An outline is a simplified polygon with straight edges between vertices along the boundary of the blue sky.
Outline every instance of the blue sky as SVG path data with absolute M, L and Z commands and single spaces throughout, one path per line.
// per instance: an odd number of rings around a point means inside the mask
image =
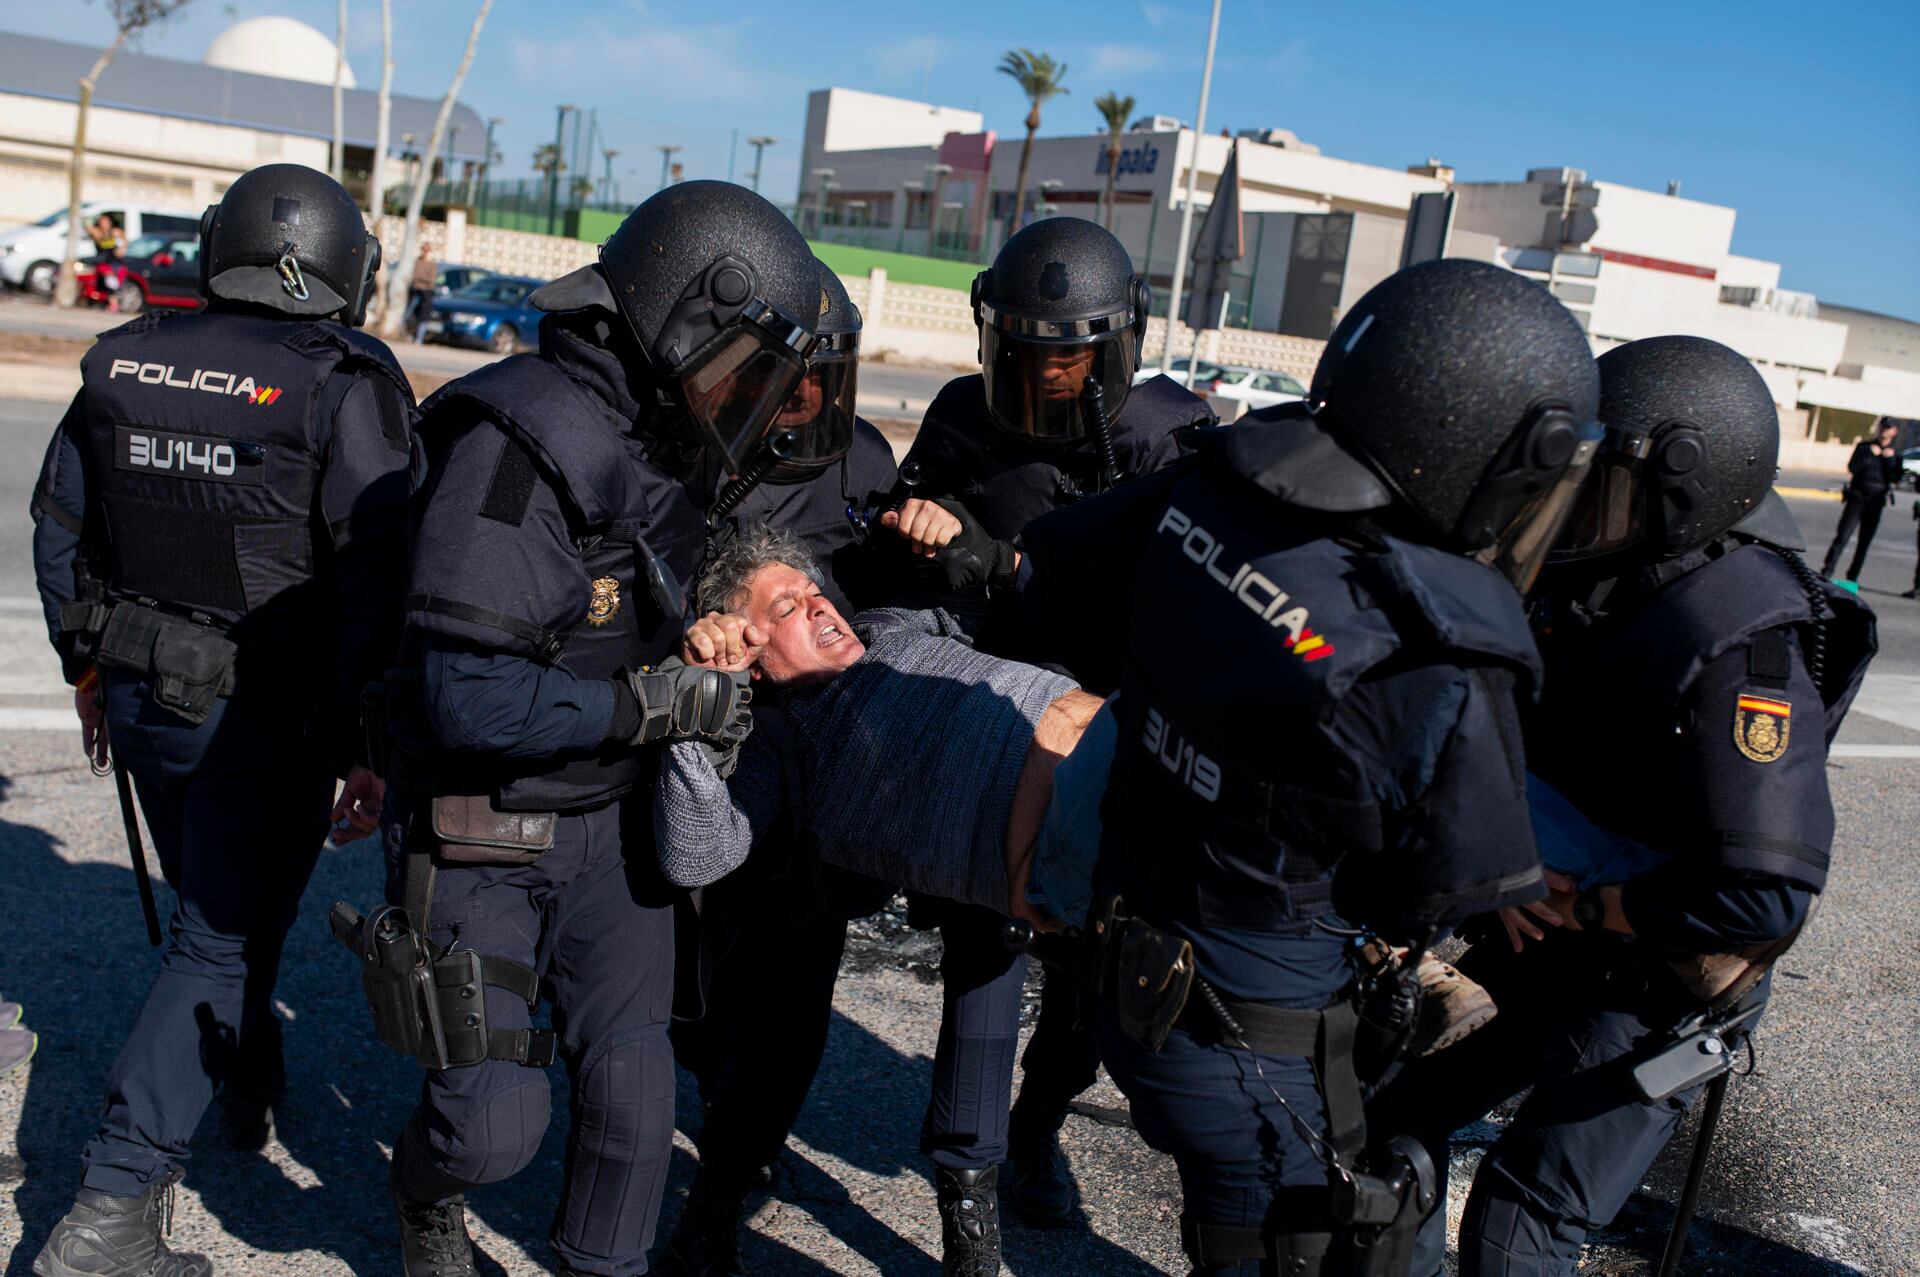
M 1920 319 L 1920 4 L 1870 2 L 1841 5 L 1620 0 L 1609 6 L 1482 0 L 1458 5 L 1225 0 L 1209 129 L 1286 126 L 1333 156 L 1398 167 L 1436 155 L 1469 180 L 1516 180 L 1531 166 L 1571 164 L 1599 178 L 1658 190 L 1678 178 L 1687 196 L 1738 208 L 1735 252 L 1784 262 L 1783 284 L 1830 300 Z M 762 132 L 783 139 L 767 153 L 765 193 L 792 199 L 806 91 L 838 84 L 980 110 L 1001 134 L 1019 137 L 1026 108 L 1012 82 L 991 69 L 1009 46 L 1046 50 L 1067 63 L 1070 93 L 1045 107 L 1043 135 L 1095 129 L 1092 99 L 1107 89 L 1136 96 L 1141 110 L 1193 118 L 1205 40 L 1205 0 L 975 0 L 961 5 L 913 0 L 708 4 L 629 0 L 497 0 L 463 97 L 485 116 L 501 116 L 502 173 L 524 174 L 535 146 L 552 138 L 557 102 L 597 107 L 624 194 L 644 194 L 658 181 L 661 143 L 680 144 L 688 177 L 721 177 L 750 168 L 752 152 L 732 139 Z M 394 0 L 399 91 L 438 97 L 454 66 L 477 0 Z M 197 59 L 217 31 L 238 17 L 286 13 L 332 33 L 335 0 L 193 0 L 183 16 L 144 43 L 147 53 Z M 33 6 L 14 0 L 0 11 L 0 27 L 69 39 L 104 40 L 111 31 L 101 2 Z M 378 4 L 351 0 L 348 54 L 362 85 L 378 83 Z

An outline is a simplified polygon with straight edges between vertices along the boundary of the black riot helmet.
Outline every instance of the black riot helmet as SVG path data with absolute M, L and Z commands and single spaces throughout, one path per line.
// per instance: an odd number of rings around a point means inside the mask
M 791 396 L 813 350 L 822 301 L 818 267 L 803 236 L 777 208 L 745 187 L 714 181 L 690 181 L 669 186 L 639 204 L 601 248 L 599 261 L 547 286 L 533 302 L 550 311 L 606 303 L 627 320 L 660 390 L 688 413 L 734 474 L 744 470 L 767 426 Z
M 1627 343 L 1604 353 L 1597 361 L 1601 382 L 1599 418 L 1607 433 L 1591 478 L 1554 552 L 1555 562 L 1591 559 L 1623 552 L 1650 562 L 1680 554 L 1708 542 L 1749 517 L 1769 495 L 1776 473 L 1780 427 L 1773 395 L 1753 364 L 1725 345 L 1695 336 L 1661 336 Z
M 1138 365 L 1152 296 L 1119 240 L 1094 222 L 1071 216 L 1038 220 L 1009 238 L 990 267 L 976 277 L 972 290 L 986 400 L 995 426 L 1033 443 L 1070 443 L 1093 433 L 1082 397 L 1089 377 L 1099 385 L 1108 417 L 1121 413 Z
M 1584 334 L 1570 313 L 1539 284 L 1491 264 L 1448 258 L 1403 269 L 1366 292 L 1335 327 L 1316 370 L 1307 406 L 1291 415 L 1308 424 L 1273 442 L 1268 484 L 1307 508 L 1354 511 L 1396 505 L 1411 514 L 1433 543 L 1492 563 L 1523 590 L 1530 586 L 1566 518 L 1598 448 L 1598 375 Z
M 781 458 L 768 477 L 771 482 L 789 481 L 810 475 L 844 458 L 853 445 L 860 335 L 863 319 L 837 274 L 823 263 L 816 263 L 822 300 L 817 329 L 817 343 L 804 375 L 767 430 L 768 438 L 783 434 Z
M 208 297 L 259 305 L 293 316 L 316 317 L 337 316 L 352 327 L 362 324 L 381 260 L 379 240 L 368 232 L 359 207 L 345 188 L 324 173 L 297 164 L 271 164 L 242 174 L 202 216 L 200 262 L 202 292 Z

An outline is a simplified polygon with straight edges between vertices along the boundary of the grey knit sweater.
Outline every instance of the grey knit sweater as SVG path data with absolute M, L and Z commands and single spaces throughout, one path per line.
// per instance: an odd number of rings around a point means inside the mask
M 731 781 L 720 781 L 698 745 L 683 742 L 667 749 L 659 775 L 655 819 L 659 860 L 670 881 L 689 887 L 713 882 L 744 862 L 753 844 L 786 813 L 813 839 L 821 860 L 920 892 L 1006 911 L 1005 830 L 1014 793 L 1038 722 L 1049 704 L 1076 685 L 1063 676 L 975 651 L 944 612 L 879 610 L 860 614 L 849 622 L 868 647 L 861 659 L 834 678 L 783 697 L 792 740 L 784 746 L 764 731 L 750 736 Z

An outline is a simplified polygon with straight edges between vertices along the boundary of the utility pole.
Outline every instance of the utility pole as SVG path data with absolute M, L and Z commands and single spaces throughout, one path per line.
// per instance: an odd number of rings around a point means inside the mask
M 558 109 L 558 116 L 549 177 L 549 212 L 547 234 L 557 234 L 558 216 L 559 179 L 564 151 L 566 117 L 569 112 L 577 111 L 577 107 L 570 105 L 561 105 Z
M 898 232 L 895 252 L 904 252 L 904 239 L 911 207 L 913 193 L 924 189 L 924 183 L 919 180 L 906 180 L 901 183 L 903 195 L 897 220 Z
M 751 189 L 757 193 L 759 189 L 763 166 L 763 153 L 765 148 L 777 142 L 777 138 L 764 135 L 757 135 L 747 138 L 748 144 L 754 148 L 755 155 Z
M 601 198 L 603 202 L 611 202 L 613 198 L 613 189 L 612 167 L 614 159 L 621 153 L 616 149 L 605 149 L 603 153 L 605 168 L 604 185 Z
M 926 167 L 932 189 L 929 213 L 928 255 L 936 255 L 940 225 L 943 218 L 944 183 L 946 176 L 952 172 L 952 166 L 937 162 Z
M 494 146 L 494 133 L 496 128 L 505 121 L 502 117 L 490 117 L 487 121 L 483 158 L 479 173 L 476 203 L 480 209 L 484 208 L 491 167 L 495 153 Z
M 444 184 L 451 188 L 454 181 L 453 176 L 454 155 L 459 129 L 457 125 L 449 125 L 448 138 L 443 167 L 442 178 Z
M 1167 374 L 1171 370 L 1174 325 L 1179 315 L 1190 243 L 1201 143 L 1205 134 L 1205 118 L 1210 92 L 1220 15 L 1220 0 L 1213 0 L 1203 77 L 1197 115 L 1193 132 L 1193 150 L 1188 167 L 1186 192 L 1167 314 L 1167 329 L 1160 361 L 1161 374 Z
M 827 193 L 837 172 L 831 168 L 817 168 L 812 171 L 812 175 L 817 181 L 816 205 L 814 225 L 814 235 L 818 236 L 824 224 L 827 197 Z
M 683 150 L 683 146 L 676 144 L 661 144 L 656 147 L 662 154 L 662 164 L 659 189 L 663 191 L 669 180 L 671 159 L 672 155 Z

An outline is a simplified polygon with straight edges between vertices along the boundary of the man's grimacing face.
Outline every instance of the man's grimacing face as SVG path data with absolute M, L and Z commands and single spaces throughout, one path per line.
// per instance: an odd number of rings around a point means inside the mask
M 816 583 L 804 573 L 784 564 L 771 564 L 757 570 L 747 581 L 747 598 L 738 611 L 770 637 L 753 668 L 755 677 L 764 677 L 775 684 L 801 684 L 824 681 L 855 663 L 866 649 Z

